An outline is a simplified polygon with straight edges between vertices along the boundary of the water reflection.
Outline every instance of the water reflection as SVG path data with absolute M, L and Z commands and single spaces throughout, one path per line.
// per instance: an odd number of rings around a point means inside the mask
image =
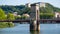
M 37 31 L 30 31 L 30 34 L 39 34 L 41 32 Z

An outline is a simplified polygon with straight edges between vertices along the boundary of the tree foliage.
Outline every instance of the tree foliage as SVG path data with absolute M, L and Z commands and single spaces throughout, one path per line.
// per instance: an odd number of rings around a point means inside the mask
M 0 7 L 0 20 L 5 20 L 6 18 L 5 13 Z
M 15 20 L 15 18 L 13 14 L 9 13 L 8 12 L 7 19 L 10 20 Z
M 41 19 L 53 19 L 54 15 L 53 13 L 41 13 L 40 16 Z

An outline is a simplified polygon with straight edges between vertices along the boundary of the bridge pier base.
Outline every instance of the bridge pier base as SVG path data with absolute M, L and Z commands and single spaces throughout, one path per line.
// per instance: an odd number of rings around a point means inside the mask
M 39 23 L 38 23 L 35 21 L 31 21 L 30 26 L 30 31 L 40 31 L 40 27 Z
M 37 20 L 37 31 L 40 31 L 40 24 Z
M 34 21 L 31 21 L 30 24 L 30 31 L 36 31 L 37 26 L 35 22 L 34 24 Z

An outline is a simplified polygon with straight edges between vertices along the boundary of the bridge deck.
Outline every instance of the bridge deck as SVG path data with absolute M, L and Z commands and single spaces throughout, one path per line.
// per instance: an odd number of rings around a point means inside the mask
M 32 20 L 0 20 L 0 22 L 30 22 Z M 60 23 L 60 20 L 56 19 L 40 19 L 39 22 L 42 21 L 59 21 Z

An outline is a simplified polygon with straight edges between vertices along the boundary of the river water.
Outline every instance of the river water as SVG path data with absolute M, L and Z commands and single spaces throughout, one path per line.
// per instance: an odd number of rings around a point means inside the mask
M 9 28 L 0 28 L 0 34 L 60 34 L 60 24 L 40 24 L 40 32 L 35 32 L 37 31 L 33 32 L 29 31 L 29 24 L 21 24 L 17 23 L 15 27 Z

